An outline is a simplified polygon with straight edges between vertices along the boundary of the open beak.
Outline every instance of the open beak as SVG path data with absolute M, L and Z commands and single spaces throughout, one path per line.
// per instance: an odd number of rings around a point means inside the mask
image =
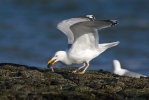
M 52 66 L 56 63 L 57 59 L 52 59 L 47 62 L 47 66 L 49 69 L 50 67 L 53 73 L 54 71 L 54 70 Z
M 48 67 L 51 67 L 56 63 L 57 59 L 52 59 L 47 62 Z

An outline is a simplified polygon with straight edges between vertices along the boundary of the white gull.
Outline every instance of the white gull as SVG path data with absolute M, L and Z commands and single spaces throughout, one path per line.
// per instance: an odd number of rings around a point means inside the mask
M 131 77 L 140 78 L 140 76 L 145 77 L 147 76 L 141 74 L 130 71 L 126 69 L 122 69 L 121 66 L 120 62 L 117 60 L 113 60 L 114 70 L 114 74 L 117 74 L 121 76 L 127 76 Z
M 54 71 L 52 67 L 57 61 L 59 61 L 64 64 L 68 65 L 75 64 L 82 64 L 82 66 L 77 69 L 73 71 L 73 73 L 82 74 L 84 74 L 88 67 L 91 60 L 99 55 L 107 49 L 117 45 L 117 44 L 119 44 L 118 40 L 117 42 L 108 43 L 98 44 L 99 38 L 98 34 L 98 30 L 116 25 L 118 22 L 115 20 L 95 20 L 95 17 L 92 15 L 86 15 L 86 16 L 74 18 L 71 18 L 63 21 L 59 23 L 58 24 L 57 28 L 60 30 L 67 36 L 68 40 L 68 46 L 66 50 L 64 51 L 57 51 L 52 59 L 48 61 L 48 67 L 49 67 Z M 81 72 L 78 71 L 81 69 L 83 68 L 85 69 Z

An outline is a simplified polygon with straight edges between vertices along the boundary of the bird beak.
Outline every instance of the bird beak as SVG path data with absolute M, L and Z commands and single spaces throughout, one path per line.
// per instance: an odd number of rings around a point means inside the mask
M 57 59 L 53 58 L 47 62 L 48 67 L 51 67 L 56 63 Z

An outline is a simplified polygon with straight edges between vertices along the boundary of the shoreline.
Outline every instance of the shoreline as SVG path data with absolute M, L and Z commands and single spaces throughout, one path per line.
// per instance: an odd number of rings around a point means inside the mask
M 69 99 L 73 100 L 78 99 L 87 99 L 85 100 L 93 99 L 98 99 L 103 100 L 108 99 L 121 100 L 128 99 L 126 100 L 137 99 L 149 99 L 149 77 L 134 78 L 123 76 L 119 76 L 111 73 L 111 72 L 100 70 L 87 70 L 85 74 L 81 75 L 70 73 L 76 68 L 54 68 L 55 72 L 53 73 L 50 69 L 46 68 L 32 67 L 25 65 L 16 64 L 10 63 L 0 63 L 0 99 L 12 100 L 17 99 L 37 99 L 52 100 L 57 99 L 61 100 L 66 99 L 64 100 Z

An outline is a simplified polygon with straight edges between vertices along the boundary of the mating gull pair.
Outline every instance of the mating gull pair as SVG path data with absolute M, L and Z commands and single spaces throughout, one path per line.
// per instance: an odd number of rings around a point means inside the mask
M 107 49 L 117 45 L 120 43 L 118 41 L 116 42 L 99 44 L 98 42 L 99 42 L 98 30 L 116 25 L 119 22 L 116 20 L 95 20 L 95 17 L 92 15 L 86 15 L 86 16 L 74 18 L 71 18 L 58 23 L 57 28 L 60 30 L 67 36 L 68 40 L 68 45 L 66 50 L 64 51 L 57 51 L 52 59 L 48 61 L 48 67 L 49 67 L 54 71 L 52 67 L 57 61 L 59 61 L 64 64 L 68 65 L 77 64 L 82 64 L 82 66 L 73 71 L 73 73 L 82 74 L 84 74 L 87 69 L 89 66 L 90 61 L 94 58 L 98 56 Z M 85 69 L 82 71 L 78 71 L 83 68 Z

